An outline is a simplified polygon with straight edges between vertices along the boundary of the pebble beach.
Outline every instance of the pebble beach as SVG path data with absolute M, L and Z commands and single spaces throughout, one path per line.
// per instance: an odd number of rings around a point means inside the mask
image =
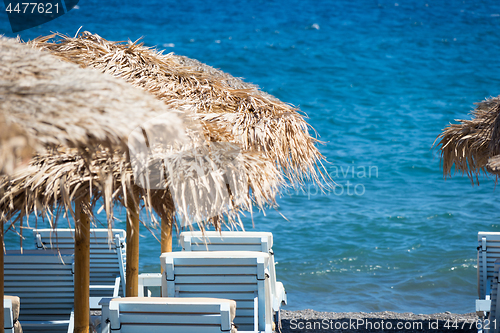
M 477 332 L 477 326 L 481 325 L 478 317 L 475 313 L 457 314 L 449 312 L 430 314 L 399 313 L 386 311 L 369 313 L 361 312 L 320 312 L 308 309 L 307 310 L 293 311 L 281 310 L 282 324 L 282 333 L 305 332 L 303 333 L 316 332 L 430 332 Z

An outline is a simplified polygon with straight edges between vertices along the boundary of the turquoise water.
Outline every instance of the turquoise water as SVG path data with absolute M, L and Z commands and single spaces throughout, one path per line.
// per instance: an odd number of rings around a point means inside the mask
M 304 186 L 304 192 L 286 192 L 278 201 L 280 208 L 254 215 L 255 229 L 274 232 L 278 277 L 287 288 L 290 310 L 310 308 L 322 311 L 392 311 L 426 313 L 442 311 L 472 312 L 477 295 L 476 248 L 477 231 L 500 231 L 499 193 L 492 178 L 480 177 L 480 186 L 472 186 L 467 178 L 458 174 L 449 179 L 443 179 L 438 152 L 431 146 L 442 128 L 455 119 L 466 119 L 475 102 L 500 94 L 500 1 L 368 1 L 242 1 L 232 5 L 222 1 L 150 1 L 146 3 L 80 0 L 79 7 L 53 22 L 22 32 L 21 37 L 26 40 L 53 31 L 75 34 L 80 26 L 111 40 L 143 39 L 146 44 L 194 58 L 253 83 L 284 101 L 300 106 L 325 143 L 320 149 L 330 163 L 325 166 L 339 186 L 335 193 L 323 194 L 311 186 Z M 141 239 L 141 271 L 159 271 L 159 244 L 143 229 Z M 12 37 L 5 14 L 0 14 L 0 32 Z M 7 248 L 15 247 L 15 234 L 7 240 Z M 248 215 L 245 221 L 247 229 L 252 230 L 252 222 Z M 124 212 L 117 211 L 118 217 L 124 218 Z

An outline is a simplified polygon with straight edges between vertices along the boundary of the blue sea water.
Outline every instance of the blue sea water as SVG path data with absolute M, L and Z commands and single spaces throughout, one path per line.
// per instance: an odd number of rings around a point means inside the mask
M 347 1 L 262 0 L 230 2 L 220 0 L 152 1 L 81 0 L 78 8 L 52 22 L 19 33 L 24 41 L 54 31 L 74 35 L 80 26 L 111 40 L 143 39 L 146 45 L 194 58 L 253 83 L 282 100 L 298 106 L 309 116 L 308 120 L 325 143 L 320 149 L 330 163 L 325 166 L 339 186 L 334 193 L 323 194 L 313 186 L 304 186 L 303 192 L 287 191 L 280 197 L 278 209 L 254 215 L 254 228 L 248 215 L 244 220 L 247 229 L 274 232 L 278 279 L 287 287 L 290 310 L 310 308 L 322 311 L 391 311 L 425 313 L 448 311 L 462 313 L 474 311 L 474 301 L 477 296 L 476 244 L 478 231 L 500 231 L 499 193 L 493 178 L 479 177 L 480 186 L 473 186 L 467 177 L 458 174 L 444 180 L 438 151 L 432 148 L 435 138 L 447 124 L 455 119 L 468 119 L 475 102 L 500 94 L 500 3 L 496 0 L 472 1 L 367 0 Z M 159 271 L 159 243 L 143 228 L 140 255 L 141 272 Z M 0 13 L 0 33 L 12 37 L 6 14 Z M 7 248 L 15 247 L 18 240 L 12 233 L 7 240 Z M 117 210 L 118 217 L 124 218 L 124 210 Z

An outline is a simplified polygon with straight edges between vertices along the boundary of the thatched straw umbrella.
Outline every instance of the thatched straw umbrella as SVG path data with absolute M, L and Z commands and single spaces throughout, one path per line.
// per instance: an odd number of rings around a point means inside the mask
M 480 102 L 472 113 L 473 119 L 469 120 L 459 120 L 460 124 L 451 124 L 443 130 L 443 133 L 438 136 L 443 164 L 443 171 L 445 175 L 450 175 L 454 165 L 454 170 L 466 173 L 474 184 L 474 178 L 478 183 L 478 176 L 481 171 L 486 171 L 496 175 L 500 174 L 500 96 Z
M 297 109 L 259 90 L 256 86 L 249 84 L 195 60 L 172 54 L 164 55 L 139 43 L 124 43 L 107 41 L 99 36 L 84 32 L 75 38 L 59 35 L 60 39 L 56 42 L 50 42 L 55 35 L 40 38 L 29 43 L 37 47 L 48 50 L 62 59 L 87 67 L 91 67 L 124 79 L 128 82 L 153 94 L 170 106 L 178 106 L 187 103 L 195 105 L 193 118 L 200 121 L 206 138 L 213 142 L 228 142 L 236 144 L 243 153 L 249 152 L 259 155 L 260 160 L 275 165 L 275 171 L 269 174 L 282 173 L 294 185 L 310 180 L 320 183 L 324 179 L 321 162 L 323 158 L 315 146 L 318 141 L 309 134 L 309 126 Z M 274 203 L 274 191 L 266 196 L 261 184 L 255 181 L 250 181 L 255 202 L 262 208 L 264 203 Z M 267 175 L 259 177 L 268 184 L 272 178 Z M 170 250 L 167 243 L 162 241 L 162 251 Z M 166 216 L 174 214 L 170 211 Z
M 184 133 L 182 120 L 164 104 L 147 94 L 111 76 L 87 69 L 83 69 L 76 65 L 61 61 L 46 52 L 40 52 L 7 38 L 0 38 L 0 115 L 13 131 L 9 133 L 23 133 L 27 141 L 32 140 L 49 151 L 55 151 L 59 146 L 73 147 L 73 153 L 82 158 L 81 170 L 87 169 L 97 154 L 106 154 L 108 159 L 123 155 L 124 149 L 127 145 L 129 133 L 137 127 L 155 117 L 169 115 L 169 122 L 164 128 L 175 137 L 182 137 Z M 89 189 L 86 193 L 65 191 L 68 187 L 64 172 L 56 176 L 52 175 L 52 190 L 64 199 L 65 204 L 75 199 L 75 212 L 69 203 L 63 206 L 72 214 L 75 220 L 75 331 L 88 331 L 88 312 L 89 252 L 90 228 L 88 214 L 90 203 Z M 2 188 L 5 192 L 3 197 L 2 217 L 3 221 L 13 217 L 9 205 L 18 199 L 14 196 L 7 200 L 9 189 L 14 186 L 16 177 L 27 171 L 23 169 L 12 173 L 12 179 L 2 178 Z M 108 179 L 111 175 L 106 165 L 98 165 L 93 168 L 101 179 Z M 36 196 L 32 196 L 34 209 L 44 208 Z M 25 193 L 40 190 L 35 182 L 32 187 L 21 189 Z M 105 192 L 105 201 L 111 201 L 111 193 Z M 29 207 L 25 206 L 22 211 L 29 213 Z M 3 281 L 1 285 L 1 295 L 3 299 Z M 0 317 L 4 311 L 0 308 Z M 3 280 L 3 265 L 1 278 Z

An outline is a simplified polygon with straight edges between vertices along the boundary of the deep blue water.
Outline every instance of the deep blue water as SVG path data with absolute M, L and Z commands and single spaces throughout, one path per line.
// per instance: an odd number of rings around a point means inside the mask
M 309 308 L 324 311 L 392 311 L 426 313 L 442 311 L 472 312 L 477 295 L 476 246 L 477 231 L 500 231 L 499 193 L 492 178 L 480 177 L 480 186 L 473 186 L 467 178 L 459 174 L 444 180 L 438 152 L 431 147 L 440 130 L 453 120 L 468 118 L 475 102 L 500 94 L 500 1 L 403 1 L 317 1 L 291 0 L 226 2 L 221 0 L 153 1 L 142 2 L 82 0 L 77 8 L 53 22 L 19 33 L 26 40 L 55 31 L 74 35 L 80 26 L 111 40 L 143 39 L 146 44 L 197 59 L 255 84 L 284 101 L 300 106 L 325 143 L 320 149 L 330 163 L 326 167 L 339 186 L 336 193 L 322 194 L 313 187 L 304 187 L 305 193 L 287 192 L 278 200 L 279 210 L 289 222 L 272 209 L 254 216 L 255 229 L 274 232 L 278 277 L 287 288 L 290 310 Z M 144 228 L 142 232 L 140 262 L 142 271 L 159 271 L 159 245 Z M 0 16 L 0 34 L 14 37 L 3 12 Z M 16 247 L 15 235 L 10 235 L 6 247 Z M 251 218 L 244 219 L 247 229 L 252 230 Z

